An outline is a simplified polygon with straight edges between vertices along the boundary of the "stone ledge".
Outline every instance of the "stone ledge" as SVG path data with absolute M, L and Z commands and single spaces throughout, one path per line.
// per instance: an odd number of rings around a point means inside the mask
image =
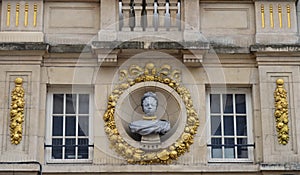
M 92 50 L 90 45 L 79 44 L 73 45 L 63 44 L 59 44 L 61 45 L 50 45 L 48 51 L 50 53 L 90 53 L 91 51 Z
M 295 163 L 278 164 L 274 164 L 270 163 L 271 164 L 264 163 L 260 164 L 260 169 L 263 171 L 299 171 L 300 169 L 300 163 L 295 162 Z
M 0 51 L 44 51 L 42 50 L 46 51 L 48 46 L 47 44 L 43 43 L 1 43 L 0 46 Z
M 129 41 L 123 42 L 115 41 L 109 42 L 111 41 L 95 41 L 91 43 L 93 44 L 92 45 L 93 49 L 144 49 L 144 47 L 145 43 L 140 41 Z
M 216 53 L 232 54 L 245 53 L 250 53 L 250 48 L 248 47 L 243 47 L 235 46 L 227 45 L 213 44 L 212 42 L 211 47 L 212 45 L 212 50 Z
M 117 41 L 110 42 L 106 41 L 94 41 L 91 46 L 95 49 L 188 49 L 197 50 L 195 49 L 202 50 L 208 50 L 209 48 L 209 43 L 205 42 L 196 42 L 198 41 L 192 42 L 153 42 L 133 41 L 127 41 L 123 42 Z
M 256 45 L 251 45 L 250 47 L 250 51 L 253 52 L 299 52 L 300 50 L 300 44 L 287 44 L 271 45 L 264 45 L 258 44 Z

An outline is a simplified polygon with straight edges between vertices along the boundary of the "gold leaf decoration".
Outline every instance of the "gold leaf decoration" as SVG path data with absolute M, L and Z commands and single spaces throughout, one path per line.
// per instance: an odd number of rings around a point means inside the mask
M 288 107 L 287 96 L 287 92 L 284 87 L 284 80 L 282 79 L 277 79 L 276 83 L 277 85 L 277 87 L 275 91 L 274 90 L 275 109 L 274 116 L 275 114 L 276 122 L 276 128 L 278 135 L 278 142 L 283 145 L 285 145 L 288 143 L 289 137 L 288 117 Z
M 21 78 L 16 78 L 15 81 L 15 87 L 12 92 L 11 95 L 12 100 L 11 104 L 10 115 L 10 124 L 11 142 L 12 144 L 16 144 L 16 145 L 20 143 L 22 139 L 23 128 L 24 116 L 24 110 L 25 102 L 24 98 L 25 92 L 22 86 L 23 82 L 23 79 Z
M 107 109 L 103 117 L 105 124 L 105 132 L 110 140 L 111 146 L 116 152 L 126 159 L 129 164 L 139 164 L 143 165 L 148 164 L 168 164 L 175 160 L 189 150 L 190 145 L 194 143 L 194 136 L 199 125 L 198 115 L 194 109 L 193 104 L 189 90 L 178 83 L 181 77 L 180 76 L 180 71 L 176 70 L 172 70 L 171 66 L 165 65 L 157 69 L 154 63 L 147 63 L 144 68 L 133 64 L 129 69 L 129 74 L 128 78 L 115 87 L 108 99 Z M 127 89 L 135 84 L 148 81 L 153 81 L 167 85 L 176 91 L 182 99 L 185 105 L 187 112 L 187 118 L 184 131 L 176 141 L 166 148 L 162 149 L 145 151 L 140 148 L 136 148 L 128 143 L 121 137 L 117 128 L 114 115 L 115 113 L 115 107 L 120 96 Z M 124 73 L 128 70 L 120 70 L 120 79 L 124 79 Z

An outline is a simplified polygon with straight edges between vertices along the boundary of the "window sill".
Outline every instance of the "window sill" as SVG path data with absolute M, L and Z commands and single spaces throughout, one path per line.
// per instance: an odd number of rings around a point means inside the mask
M 253 163 L 253 160 L 247 159 L 212 159 L 208 160 L 208 162 L 209 164 L 214 163 Z
M 87 159 L 81 160 L 69 160 L 63 159 L 65 160 L 57 159 L 53 159 L 49 160 L 45 163 L 50 165 L 51 164 L 92 164 L 92 160 L 85 160 Z

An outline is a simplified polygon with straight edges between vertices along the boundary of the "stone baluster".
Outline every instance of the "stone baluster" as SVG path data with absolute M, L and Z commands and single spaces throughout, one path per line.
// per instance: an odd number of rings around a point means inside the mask
M 159 23 L 159 17 L 158 8 L 158 4 L 157 0 L 155 0 L 154 3 L 153 19 L 153 26 L 155 31 L 159 30 L 158 29 Z
M 124 25 L 124 21 L 123 8 L 122 10 L 123 6 L 122 0 L 119 0 L 119 31 L 121 31 Z
M 136 25 L 135 13 L 134 4 L 134 0 L 131 0 L 130 3 L 129 19 L 129 26 L 131 31 L 134 31 L 134 29 Z
M 141 26 L 144 32 L 145 30 L 146 32 L 147 25 L 148 27 L 147 22 L 147 12 L 146 7 L 147 5 L 146 0 L 144 0 L 142 1 L 142 5 L 141 20 Z
M 169 0 L 166 0 L 165 9 L 165 16 L 164 25 L 167 31 L 168 31 L 170 30 L 171 22 L 170 8 L 170 4 Z
M 181 29 L 181 0 L 178 0 L 177 4 L 177 8 L 176 21 L 176 27 L 177 25 L 179 32 Z

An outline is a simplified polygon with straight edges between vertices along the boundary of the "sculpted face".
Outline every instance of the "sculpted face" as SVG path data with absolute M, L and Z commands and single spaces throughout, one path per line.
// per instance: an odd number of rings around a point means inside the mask
M 144 113 L 148 116 L 154 116 L 155 111 L 156 113 L 157 105 L 157 100 L 155 98 L 151 97 L 147 97 L 143 100 L 142 105 Z

